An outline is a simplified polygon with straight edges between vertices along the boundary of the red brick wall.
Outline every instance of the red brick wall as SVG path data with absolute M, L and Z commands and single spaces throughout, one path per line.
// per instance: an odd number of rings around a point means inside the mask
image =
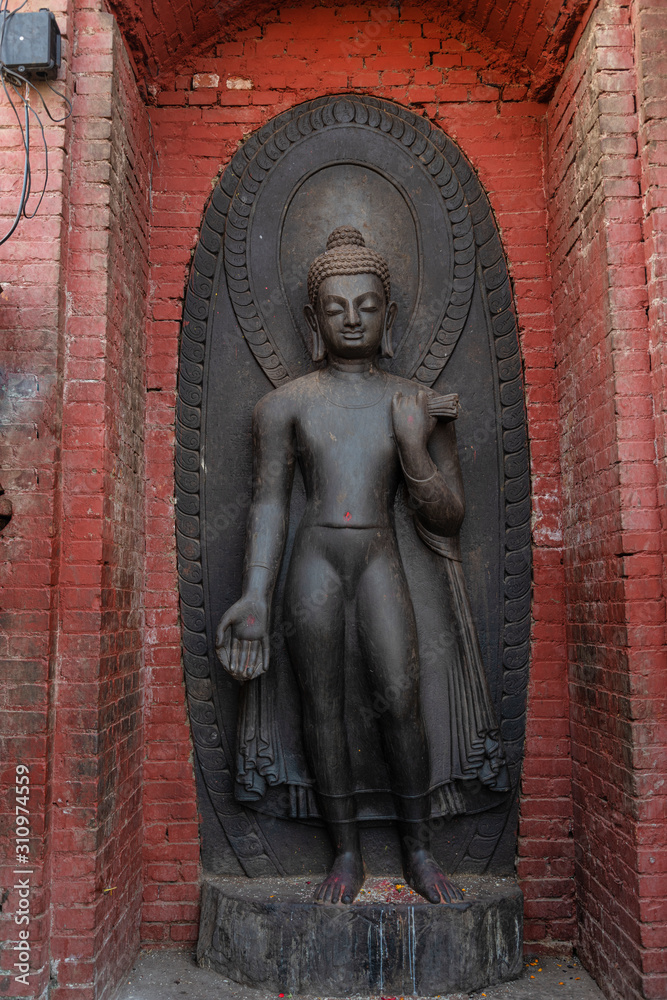
M 656 444 L 649 345 L 648 302 L 642 228 L 643 216 L 638 155 L 634 42 L 630 8 L 617 0 L 602 0 L 585 31 L 549 110 L 548 186 L 562 448 L 564 523 L 576 861 L 580 953 L 612 997 L 667 996 L 665 956 L 665 899 L 664 605 L 662 581 L 661 526 L 656 470 Z M 649 172 L 660 167 L 649 144 L 642 159 Z
M 0 537 L 0 577 L 2 609 L 0 613 L 0 778 L 0 884 L 4 899 L 0 916 L 0 993 L 16 996 L 37 994 L 48 980 L 48 935 L 50 892 L 47 865 L 50 848 L 48 794 L 51 748 L 49 676 L 54 649 L 55 591 L 52 585 L 58 557 L 58 540 L 53 532 L 60 504 L 58 491 L 62 408 L 61 404 L 63 275 L 61 249 L 67 226 L 68 175 L 65 153 L 71 134 L 70 122 L 48 127 L 50 182 L 37 219 L 21 222 L 13 237 L 0 248 L 0 418 L 2 422 L 0 480 L 13 506 L 13 518 Z M 7 949 L 18 941 L 18 926 L 13 922 L 18 903 L 15 844 L 15 764 L 29 766 L 30 857 L 31 962 L 34 990 L 13 982 L 15 953 Z M 11 108 L 4 99 L 0 103 L 0 155 L 2 163 L 0 198 L 0 232 L 6 232 L 14 218 L 21 188 L 23 165 L 21 140 Z M 65 1 L 52 5 L 63 34 L 64 65 L 59 86 L 72 93 L 66 67 L 69 60 L 68 5 Z M 43 183 L 43 160 L 35 156 L 33 186 L 38 191 Z M 63 113 L 63 103 L 53 96 L 44 96 L 56 117 Z
M 102 604 L 99 706 L 98 851 L 98 886 L 116 886 L 112 894 L 106 894 L 100 920 L 103 937 L 99 962 L 112 982 L 127 969 L 138 946 L 142 887 L 141 849 L 143 839 L 141 801 L 143 755 L 145 499 L 144 439 L 145 409 L 145 304 L 148 282 L 148 233 L 150 151 L 148 121 L 122 42 L 114 26 L 112 51 L 114 63 L 111 92 L 111 132 L 109 140 L 109 237 L 107 257 L 106 415 L 103 560 L 101 584 Z M 96 177 L 96 161 L 92 159 L 92 177 Z
M 94 4 L 75 9 L 73 66 L 75 86 L 64 358 L 61 552 L 59 574 L 60 609 L 55 668 L 57 681 L 54 711 L 52 910 L 49 951 L 60 996 L 79 986 L 92 997 L 106 994 L 138 948 L 141 893 L 141 800 L 143 664 L 144 432 L 144 322 L 147 281 L 149 151 L 147 119 L 124 48 L 111 17 Z
M 164 943 L 196 936 L 198 839 L 195 819 L 189 737 L 181 678 L 172 497 L 173 428 L 179 322 L 191 253 L 213 182 L 244 136 L 289 105 L 327 93 L 354 89 L 391 98 L 424 112 L 448 132 L 472 160 L 491 199 L 509 259 L 517 299 L 528 396 L 534 500 L 535 582 L 532 674 L 522 806 L 519 868 L 526 897 L 526 938 L 533 950 L 569 949 L 574 936 L 569 741 L 559 483 L 559 455 L 550 278 L 546 241 L 546 201 L 543 183 L 546 106 L 525 101 L 527 75 L 471 28 L 420 6 L 386 9 L 299 4 L 284 7 L 249 27 L 225 23 L 227 40 L 192 58 L 150 86 L 154 105 L 150 111 L 159 161 L 154 171 L 149 317 L 147 463 L 149 494 L 147 601 L 149 713 L 146 718 L 145 812 L 147 823 L 144 940 Z M 238 89 L 238 81 L 250 81 L 250 89 Z
M 141 893 L 141 827 L 144 494 L 144 320 L 147 279 L 149 151 L 147 119 L 122 42 L 108 13 L 78 7 L 75 16 L 75 116 L 72 152 L 72 191 L 67 279 L 68 299 L 64 369 L 62 550 L 59 581 L 61 611 L 56 672 L 60 682 L 55 708 L 54 813 L 53 898 L 50 950 L 59 996 L 80 985 L 91 997 L 106 994 L 138 948 Z
M 527 101 L 527 71 L 472 29 L 427 6 L 378 8 L 299 3 L 262 16 L 258 23 L 225 21 L 223 39 L 148 83 L 151 125 L 121 40 L 97 0 L 77 0 L 75 11 L 61 7 L 66 63 L 62 83 L 75 98 L 74 119 L 48 130 L 54 170 L 41 214 L 0 251 L 4 437 L 0 478 L 16 511 L 4 535 L 0 758 L 31 763 L 33 784 L 33 996 L 50 980 L 57 999 L 106 995 L 143 941 L 179 946 L 197 936 L 199 846 L 192 756 L 180 661 L 173 517 L 173 426 L 179 322 L 191 253 L 212 184 L 244 136 L 290 104 L 343 89 L 371 92 L 422 110 L 445 129 L 471 158 L 489 195 L 507 252 L 518 306 L 528 403 L 534 510 L 533 652 L 518 861 L 526 899 L 526 942 L 531 951 L 563 951 L 576 940 L 574 890 L 577 886 L 581 954 L 614 997 L 666 997 L 667 889 L 664 618 L 665 486 L 665 157 L 665 11 L 656 0 L 600 0 L 550 106 Z M 0 103 L 0 214 L 9 215 L 19 177 L 20 147 L 5 106 Z M 12 849 L 13 770 L 3 768 L 2 845 Z M 2 938 L 15 941 L 12 892 L 0 916 Z M 14 991 L 14 983 L 0 975 L 0 994 Z
M 649 334 L 656 428 L 659 492 L 663 533 L 667 529 L 665 518 L 667 507 L 666 481 L 667 403 L 666 379 L 667 359 L 664 341 L 664 331 L 667 323 L 667 66 L 665 59 L 667 48 L 667 12 L 663 6 L 647 0 L 641 0 L 632 9 L 637 69 L 638 111 L 638 144 L 641 161 L 641 188 L 643 200 L 643 217 L 644 253 L 647 275 Z M 663 554 L 667 551 L 663 534 Z
M 638 83 L 638 144 L 641 161 L 641 190 L 643 198 L 643 233 L 647 277 L 649 344 L 657 466 L 657 493 L 661 518 L 663 595 L 666 591 L 667 519 L 667 355 L 665 348 L 665 332 L 667 328 L 667 60 L 667 7 L 651 0 L 640 0 L 632 9 Z M 642 921 L 641 943 L 647 950 L 643 963 L 645 972 L 653 974 L 646 996 L 667 996 L 667 805 L 664 780 L 667 769 L 667 669 L 663 658 L 652 657 L 647 665 L 652 673 L 650 692 L 657 691 L 657 697 L 651 698 L 647 744 L 635 750 L 635 766 L 639 769 L 638 786 L 647 797 L 640 814 L 642 821 L 637 838 L 637 867 L 641 896 L 638 912 Z
M 3 620 L 11 663 L 2 675 L 13 680 L 3 695 L 7 721 L 19 735 L 4 752 L 3 760 L 32 763 L 33 873 L 30 985 L 26 988 L 8 977 L 0 979 L 0 991 L 10 995 L 38 996 L 49 981 L 55 998 L 106 996 L 138 950 L 141 895 L 141 802 L 143 658 L 145 304 L 148 274 L 148 119 L 122 42 L 112 19 L 94 0 L 67 12 L 64 83 L 73 97 L 74 113 L 66 127 L 68 158 L 58 157 L 58 129 L 49 129 L 53 191 L 39 217 L 1 250 L 13 282 L 6 287 L 2 321 L 18 359 L 12 383 L 32 405 L 5 411 L 16 424 L 5 486 L 15 502 L 15 515 L 5 535 L 12 564 L 4 602 L 12 611 Z M 17 940 L 16 901 L 11 895 L 3 912 L 2 937 L 12 943 Z M 12 785 L 5 781 L 3 806 L 13 809 Z

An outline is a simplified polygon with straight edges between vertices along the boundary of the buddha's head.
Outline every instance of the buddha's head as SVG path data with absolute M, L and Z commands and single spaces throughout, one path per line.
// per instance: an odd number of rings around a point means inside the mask
M 391 301 L 389 269 L 384 257 L 366 246 L 362 234 L 354 227 L 342 226 L 334 230 L 327 239 L 327 250 L 312 262 L 308 275 L 308 293 L 310 302 L 303 310 L 313 336 L 313 359 L 320 362 L 326 355 L 352 360 L 371 359 L 378 355 L 392 357 L 391 332 L 396 313 L 396 304 Z

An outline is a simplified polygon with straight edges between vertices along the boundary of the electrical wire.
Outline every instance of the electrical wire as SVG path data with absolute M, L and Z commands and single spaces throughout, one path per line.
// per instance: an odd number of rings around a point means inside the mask
M 27 219 L 34 218 L 40 207 L 47 188 L 49 172 L 48 165 L 48 146 L 42 120 L 39 113 L 30 101 L 32 91 L 37 95 L 48 118 L 55 123 L 61 123 L 71 116 L 73 110 L 70 100 L 45 80 L 47 87 L 66 103 L 68 110 L 64 116 L 56 117 L 52 114 L 38 88 L 24 75 L 12 69 L 8 69 L 2 60 L 4 36 L 8 21 L 26 5 L 27 0 L 23 1 L 15 10 L 9 11 L 8 4 L 9 0 L 0 0 L 0 82 L 9 103 L 15 115 L 20 132 L 24 151 L 24 167 L 21 194 L 17 211 L 14 220 L 9 229 L 0 239 L 0 247 L 14 234 L 22 215 Z M 30 213 L 26 210 L 32 191 L 32 170 L 30 160 L 30 114 L 35 117 L 41 136 L 45 162 L 43 186 L 36 205 Z M 22 123 L 17 107 L 8 89 L 8 85 L 22 103 L 26 122 Z M 19 90 L 17 83 L 24 85 L 26 91 Z
M 0 246 L 6 242 L 13 234 L 19 223 L 25 206 L 29 177 L 29 156 L 26 148 L 24 160 L 24 167 L 22 189 L 18 208 L 13 222 L 10 228 L 0 240 Z M 26 132 L 29 127 L 29 115 L 27 105 L 25 110 L 26 126 Z M 19 118 L 19 128 L 21 126 Z M 25 144 L 25 136 L 24 138 L 24 146 Z

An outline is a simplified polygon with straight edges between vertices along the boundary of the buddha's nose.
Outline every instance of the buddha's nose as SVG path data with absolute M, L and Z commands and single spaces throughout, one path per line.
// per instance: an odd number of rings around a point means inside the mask
M 345 312 L 345 316 L 344 323 L 346 327 L 356 328 L 361 325 L 361 318 L 359 313 L 353 303 L 348 302 Z

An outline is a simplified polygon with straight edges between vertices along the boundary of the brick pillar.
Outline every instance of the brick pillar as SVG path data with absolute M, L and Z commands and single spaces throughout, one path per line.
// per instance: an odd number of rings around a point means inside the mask
M 14 475 L 4 483 L 17 508 L 7 542 L 12 560 L 8 646 L 10 682 L 5 694 L 6 719 L 20 736 L 4 749 L 4 807 L 13 809 L 11 776 L 15 762 L 31 764 L 34 875 L 31 896 L 31 969 L 28 986 L 14 982 L 5 952 L 0 990 L 11 996 L 49 996 L 56 999 L 106 997 L 138 952 L 142 888 L 141 776 L 143 751 L 145 302 L 147 289 L 150 146 L 147 114 L 113 18 L 98 2 L 83 0 L 69 14 L 65 51 L 74 112 L 64 132 L 48 128 L 54 186 L 35 222 L 24 226 L 4 257 L 14 268 L 3 317 L 14 325 L 12 343 L 20 360 L 13 380 L 15 431 Z M 18 939 L 13 896 L 3 911 L 2 935 L 11 944 Z M 39 264 L 27 263 L 36 252 Z
M 147 115 L 114 19 L 95 0 L 75 10 L 73 65 L 75 81 L 63 382 L 62 499 L 57 648 L 54 659 L 53 836 L 50 877 L 52 898 L 50 936 L 51 976 L 57 987 L 53 997 L 100 997 L 108 993 L 138 952 L 141 909 L 141 776 L 143 745 L 144 386 L 150 148 Z
M 661 513 L 663 592 L 667 590 L 667 57 L 667 8 L 656 0 L 637 0 L 632 9 L 638 82 L 638 150 L 641 161 L 644 250 L 647 277 L 649 342 L 656 441 L 658 496 Z M 667 997 L 667 775 L 667 662 L 664 656 L 661 660 L 648 662 L 641 692 L 650 699 L 651 711 L 646 718 L 646 745 L 636 748 L 637 785 L 643 796 L 637 842 L 641 929 L 641 942 L 644 948 L 643 965 L 646 997 Z
M 48 940 L 51 898 L 48 877 L 50 837 L 49 781 L 52 758 L 51 678 L 55 645 L 55 569 L 58 562 L 59 472 L 62 420 L 62 372 L 64 331 L 63 256 L 68 220 L 69 162 L 67 155 L 73 122 L 54 124 L 47 122 L 49 154 L 49 185 L 36 219 L 21 221 L 13 236 L 0 248 L 0 441 L 0 481 L 13 507 L 13 517 L 0 536 L 0 586 L 2 593 L 0 620 L 0 882 L 0 996 L 41 996 L 49 984 Z M 16 119 L 3 93 L 0 99 L 0 141 L 2 188 L 0 195 L 0 232 L 4 235 L 14 219 L 22 183 L 23 149 Z M 56 87 L 71 98 L 71 8 L 67 0 L 56 0 L 50 4 L 61 30 L 63 62 Z M 20 958 L 14 948 L 27 934 L 30 947 L 30 969 L 26 982 L 15 979 L 24 972 L 13 965 Z M 40 84 L 40 91 L 55 118 L 65 114 L 65 103 Z M 39 194 L 43 180 L 43 161 L 34 144 L 32 188 Z M 18 820 L 29 821 L 29 841 L 16 841 Z M 18 885 L 28 880 L 28 899 L 20 900 Z M 17 765 L 19 769 L 20 794 L 15 793 Z M 38 199 L 33 195 L 27 208 L 33 210 Z M 35 10 L 41 5 L 35 0 L 28 8 Z
M 560 392 L 573 775 L 575 856 L 579 925 L 579 952 L 609 995 L 624 1000 L 667 995 L 646 921 L 653 919 L 643 897 L 662 888 L 647 879 L 643 838 L 664 816 L 664 799 L 655 795 L 663 776 L 664 624 L 661 527 L 656 468 L 656 429 L 653 410 L 642 207 L 637 139 L 637 78 L 630 8 L 617 0 L 602 0 L 585 30 L 550 107 L 548 179 L 557 358 Z M 661 773 L 653 769 L 657 754 Z

